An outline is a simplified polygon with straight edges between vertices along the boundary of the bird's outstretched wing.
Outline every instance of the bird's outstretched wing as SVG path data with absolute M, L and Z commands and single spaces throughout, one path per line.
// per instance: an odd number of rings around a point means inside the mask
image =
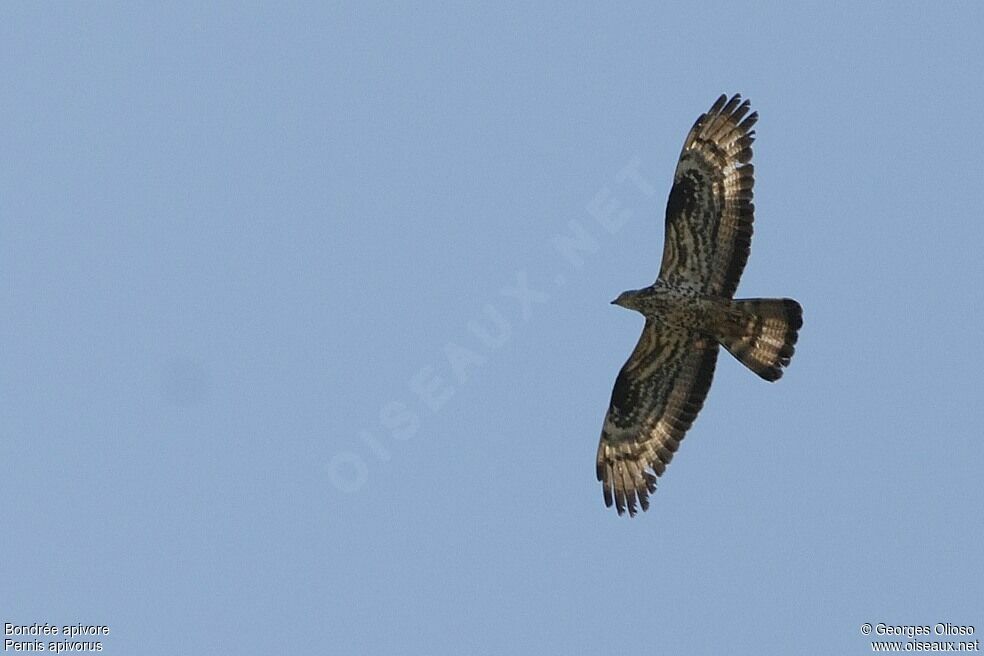
M 712 380 L 718 352 L 718 342 L 693 332 L 668 329 L 647 319 L 643 332 L 634 351 L 618 375 L 603 428 L 597 456 L 597 478 L 602 482 L 606 506 L 614 504 L 620 516 L 627 509 L 631 516 L 637 513 L 636 501 L 644 511 L 649 507 L 649 494 L 655 490 L 657 477 L 663 473 L 702 406 Z
M 687 285 L 704 294 L 731 298 L 734 294 L 749 253 L 751 239 L 754 207 L 752 203 L 754 174 L 751 158 L 754 133 L 751 129 L 757 120 L 757 113 L 748 114 L 749 103 L 736 94 L 729 101 L 723 94 L 707 112 L 699 117 L 686 138 L 676 170 L 667 206 L 663 257 L 659 277 L 665 282 L 676 285 Z

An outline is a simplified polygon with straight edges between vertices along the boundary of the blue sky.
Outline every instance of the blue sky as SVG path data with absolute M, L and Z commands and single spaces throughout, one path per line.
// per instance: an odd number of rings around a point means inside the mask
M 109 625 L 103 653 L 543 654 L 547 653 L 816 654 L 871 652 L 860 624 L 972 624 L 984 633 L 981 350 L 984 159 L 981 4 L 580 4 L 562 9 L 521 5 L 127 4 L 18 4 L 0 8 L 0 53 L 4 74 L 0 212 L 0 414 L 2 530 L 0 622 Z M 650 284 L 658 271 L 665 200 L 685 131 L 719 94 L 742 92 L 760 113 L 756 146 L 756 233 L 739 296 L 794 296 L 804 305 L 805 323 L 792 365 L 780 383 L 768 385 L 723 354 L 708 401 L 644 515 L 629 521 L 604 508 L 594 473 L 595 448 L 614 377 L 638 338 L 642 317 L 608 304 L 620 291 Z

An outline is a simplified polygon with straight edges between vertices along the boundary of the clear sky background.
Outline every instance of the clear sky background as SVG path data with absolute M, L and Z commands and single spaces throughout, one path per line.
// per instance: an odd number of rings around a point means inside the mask
M 982 368 L 984 205 L 984 8 L 970 3 L 579 4 L 572 7 L 395 6 L 5 3 L 0 11 L 2 193 L 0 197 L 0 464 L 0 622 L 107 624 L 103 653 L 571 654 L 870 654 L 861 624 L 973 624 L 984 634 L 984 522 Z M 614 378 L 638 338 L 642 317 L 608 304 L 619 292 L 653 282 L 662 248 L 665 199 L 685 132 L 720 93 L 749 96 L 760 117 L 756 146 L 756 233 L 739 296 L 793 296 L 806 310 L 793 364 L 779 383 L 766 384 L 723 353 L 708 401 L 644 515 L 628 520 L 605 508 L 594 474 L 595 449 Z M 609 231 L 593 216 L 614 202 L 623 226 Z M 579 234 L 584 250 L 566 254 L 557 246 Z M 633 164 L 652 190 L 619 174 Z

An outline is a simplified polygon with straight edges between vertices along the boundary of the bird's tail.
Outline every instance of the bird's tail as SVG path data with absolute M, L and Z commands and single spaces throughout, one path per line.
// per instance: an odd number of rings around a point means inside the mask
M 718 336 L 718 341 L 735 357 L 746 366 L 765 380 L 774 381 L 782 376 L 782 368 L 789 364 L 802 322 L 802 309 L 799 303 L 791 299 L 744 299 L 732 301 L 730 317 Z

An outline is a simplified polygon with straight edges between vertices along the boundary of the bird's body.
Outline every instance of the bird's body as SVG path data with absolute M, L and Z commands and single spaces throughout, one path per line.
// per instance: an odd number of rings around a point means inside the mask
M 652 286 L 622 293 L 613 303 L 641 312 L 647 320 L 637 346 L 617 376 L 597 455 L 597 477 L 602 483 L 606 504 L 634 516 L 637 502 L 646 511 L 658 476 L 662 475 L 703 404 L 712 379 L 720 345 L 764 380 L 776 381 L 792 357 L 803 317 L 800 305 L 792 299 L 732 299 L 750 250 L 754 209 L 752 204 L 753 166 L 749 164 L 757 114 L 748 114 L 749 104 L 736 95 L 729 100 L 723 95 L 695 124 L 686 138 L 667 205 L 665 242 L 659 276 Z
M 713 336 L 718 326 L 728 314 L 730 300 L 701 294 L 699 290 L 687 285 L 673 285 L 658 281 L 654 285 L 640 290 L 625 292 L 613 303 L 639 312 L 649 319 L 668 329 L 678 329 L 691 330 Z

